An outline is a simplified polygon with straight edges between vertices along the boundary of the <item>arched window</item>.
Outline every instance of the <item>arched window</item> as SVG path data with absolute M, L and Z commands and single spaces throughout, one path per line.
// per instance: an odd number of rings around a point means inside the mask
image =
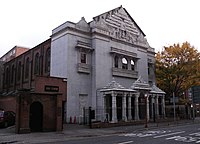
M 19 81 L 21 78 L 21 61 L 18 62 L 17 73 L 17 80 Z
M 38 52 L 35 56 L 34 70 L 35 75 L 36 74 L 39 74 L 40 66 L 39 54 Z
M 29 58 L 26 59 L 25 68 L 25 78 L 28 78 L 29 74 Z
M 122 69 L 128 69 L 128 63 L 126 58 L 122 58 Z
M 51 52 L 50 54 L 50 49 L 49 47 L 46 51 L 45 64 L 45 72 L 49 72 L 50 70 L 50 56 Z
M 9 78 L 10 72 L 8 67 L 7 66 L 6 71 L 5 76 L 6 74 L 5 80 L 5 84 L 8 85 L 9 85 Z
M 12 65 L 11 72 L 11 83 L 15 82 L 14 81 L 14 65 Z
M 134 60 L 131 60 L 131 70 L 135 70 L 135 64 Z
M 118 68 L 118 60 L 119 60 L 118 56 L 115 56 L 114 59 L 114 67 L 117 68 Z

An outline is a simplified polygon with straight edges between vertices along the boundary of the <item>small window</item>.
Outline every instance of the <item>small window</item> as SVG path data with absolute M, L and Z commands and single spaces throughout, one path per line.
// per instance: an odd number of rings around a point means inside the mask
M 126 58 L 122 58 L 122 69 L 128 69 L 128 63 Z
M 14 70 L 14 65 L 12 65 L 11 74 L 11 83 L 15 82 L 14 81 L 14 73 L 15 75 Z
M 21 61 L 18 62 L 17 75 L 17 80 L 19 81 L 21 78 Z
M 9 84 L 9 78 L 10 72 L 9 68 L 6 68 L 6 73 L 5 76 L 6 74 L 5 80 L 5 82 L 8 86 Z
M 35 74 L 39 74 L 40 68 L 40 63 L 39 54 L 38 52 L 35 56 L 35 60 L 34 71 Z
M 50 57 L 51 53 L 50 52 L 50 48 L 48 48 L 46 52 L 45 63 L 45 72 L 49 72 L 50 70 Z
M 135 63 L 132 59 L 131 62 L 131 70 L 133 70 L 134 72 L 135 68 Z
M 81 56 L 81 63 L 86 63 L 86 53 L 81 53 L 80 58 Z
M 148 64 L 148 75 L 152 74 L 151 73 L 152 66 L 149 62 Z
M 114 67 L 117 68 L 118 68 L 118 60 L 119 60 L 118 56 L 115 56 L 114 61 Z

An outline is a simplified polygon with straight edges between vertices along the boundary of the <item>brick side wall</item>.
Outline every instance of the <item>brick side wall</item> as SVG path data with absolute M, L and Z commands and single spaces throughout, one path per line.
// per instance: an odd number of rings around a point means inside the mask
M 16 112 L 16 98 L 13 96 L 3 96 L 5 97 L 0 97 L 0 109 L 4 109 L 6 111 L 11 111 Z
M 60 90 L 55 93 L 61 93 L 62 95 L 62 100 L 65 101 L 66 101 L 67 82 L 65 80 L 64 82 L 62 78 L 50 77 L 45 77 L 37 76 L 35 79 L 35 91 L 39 93 L 43 93 L 47 92 L 48 94 L 48 91 L 45 91 L 45 86 L 49 86 L 58 87 L 59 89 Z

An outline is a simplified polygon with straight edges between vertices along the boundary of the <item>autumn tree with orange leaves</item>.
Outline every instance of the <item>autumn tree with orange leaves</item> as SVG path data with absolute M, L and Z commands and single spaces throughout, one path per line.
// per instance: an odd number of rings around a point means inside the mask
M 156 54 L 156 76 L 157 84 L 160 88 L 166 92 L 166 98 L 171 98 L 174 91 L 175 96 L 181 96 L 185 90 L 187 90 L 193 86 L 195 86 L 200 85 L 200 54 L 197 49 L 192 46 L 187 42 L 185 42 L 181 44 L 175 44 L 171 46 L 167 47 L 164 47 L 164 50 Z

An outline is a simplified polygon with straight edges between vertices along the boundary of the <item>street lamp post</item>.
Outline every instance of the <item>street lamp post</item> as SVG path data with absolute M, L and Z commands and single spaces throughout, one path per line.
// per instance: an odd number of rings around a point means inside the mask
M 145 94 L 145 107 L 146 111 L 145 114 L 146 112 L 145 121 L 145 128 L 148 128 L 148 121 L 147 114 L 148 116 L 147 111 L 147 100 L 148 96 L 149 95 Z

